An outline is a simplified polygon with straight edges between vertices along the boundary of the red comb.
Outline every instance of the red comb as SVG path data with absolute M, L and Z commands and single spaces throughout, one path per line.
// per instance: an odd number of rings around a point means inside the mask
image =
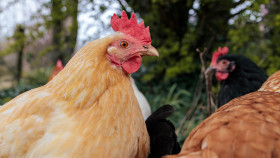
M 129 20 L 125 11 L 122 11 L 122 16 L 120 19 L 115 13 L 111 18 L 111 25 L 114 31 L 118 31 L 131 36 L 137 39 L 142 43 L 148 45 L 152 44 L 151 43 L 151 39 L 149 29 L 149 27 L 145 28 L 143 20 L 138 26 L 137 19 L 134 13 L 132 13 L 130 20 Z
M 217 61 L 219 57 L 224 55 L 228 53 L 229 50 L 228 47 L 222 47 L 224 48 L 218 47 L 218 51 L 214 52 L 212 58 L 210 66 L 216 65 Z
M 63 65 L 61 60 L 59 59 L 57 62 L 56 67 L 61 68 L 59 69 L 63 69 L 64 66 Z

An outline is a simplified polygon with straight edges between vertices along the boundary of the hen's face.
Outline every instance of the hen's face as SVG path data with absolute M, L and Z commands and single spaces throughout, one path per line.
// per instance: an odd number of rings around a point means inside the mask
M 234 62 L 228 61 L 230 60 L 222 59 L 221 60 L 217 60 L 219 61 L 214 65 L 212 65 L 212 68 L 216 69 L 216 71 L 215 75 L 218 81 L 219 79 L 219 81 L 226 80 L 228 78 L 229 74 L 229 72 L 231 72 L 235 69 L 235 65 Z
M 154 47 L 150 45 L 146 45 L 141 43 L 137 40 L 130 36 L 122 35 L 117 35 L 117 36 L 109 46 L 107 50 L 107 54 L 108 58 L 112 64 L 118 67 L 122 67 L 122 69 L 128 73 L 133 73 L 137 71 L 140 67 L 142 62 L 142 56 L 147 56 L 145 55 L 152 56 L 159 56 L 158 52 L 157 51 Z

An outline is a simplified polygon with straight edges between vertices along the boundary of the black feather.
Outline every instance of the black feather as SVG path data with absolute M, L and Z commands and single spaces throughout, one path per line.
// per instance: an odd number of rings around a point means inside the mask
M 235 67 L 234 71 L 230 72 L 229 76 L 226 80 L 222 81 L 221 82 L 221 88 L 218 95 L 218 107 L 219 107 L 225 104 L 231 100 L 251 92 L 257 91 L 261 86 L 267 79 L 268 76 L 252 61 L 248 58 L 244 56 L 240 55 L 236 55 L 228 54 L 230 55 L 225 55 L 218 58 L 218 61 L 224 59 L 234 63 L 236 67 Z
M 149 158 L 159 158 L 165 155 L 175 154 L 179 153 L 181 149 L 180 146 L 177 141 L 177 137 L 175 132 L 175 128 L 173 124 L 168 120 L 166 120 L 167 117 L 171 115 L 174 111 L 173 107 L 169 105 L 164 105 L 158 109 L 147 118 L 146 123 L 147 128 L 150 138 L 150 151 Z

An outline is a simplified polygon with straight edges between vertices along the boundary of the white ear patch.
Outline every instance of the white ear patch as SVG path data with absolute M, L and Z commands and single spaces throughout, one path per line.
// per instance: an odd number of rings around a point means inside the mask
M 108 47 L 107 51 L 109 55 L 110 53 L 110 55 L 115 53 L 119 50 L 115 47 L 113 46 L 110 46 L 111 47 Z

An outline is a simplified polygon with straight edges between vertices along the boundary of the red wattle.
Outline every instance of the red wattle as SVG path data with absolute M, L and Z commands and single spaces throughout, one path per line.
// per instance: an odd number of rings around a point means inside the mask
M 136 55 L 130 58 L 126 61 L 122 63 L 122 67 L 124 71 L 125 70 L 127 73 L 131 73 L 130 74 L 135 72 L 138 71 L 141 65 L 142 61 L 142 59 L 140 55 Z
M 226 73 L 222 72 L 224 73 L 220 72 L 216 72 L 215 74 L 216 78 L 218 81 L 222 81 L 228 78 L 229 74 L 230 73 Z
M 111 63 L 116 66 L 118 67 L 122 65 L 121 64 L 117 59 L 115 56 L 111 55 L 108 54 L 108 58 L 109 58 Z

